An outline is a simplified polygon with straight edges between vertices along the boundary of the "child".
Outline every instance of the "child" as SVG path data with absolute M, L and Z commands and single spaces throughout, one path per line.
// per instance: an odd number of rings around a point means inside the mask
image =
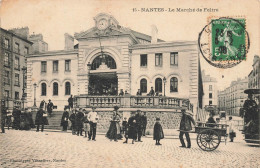
M 154 126 L 153 139 L 156 140 L 156 144 L 154 145 L 162 145 L 160 143 L 160 139 L 163 139 L 164 137 L 164 135 L 162 127 L 160 123 L 160 118 L 156 118 L 156 122 Z
M 125 133 L 127 125 L 127 117 L 124 117 L 124 121 L 122 123 L 122 133 Z

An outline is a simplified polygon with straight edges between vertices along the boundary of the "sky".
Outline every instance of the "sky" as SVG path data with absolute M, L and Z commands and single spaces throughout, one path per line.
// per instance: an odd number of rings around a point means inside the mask
M 155 25 L 158 30 L 158 38 L 168 41 L 197 41 L 199 33 L 207 23 L 207 18 L 211 16 L 220 17 L 225 16 L 234 17 L 244 17 L 246 20 L 246 30 L 248 31 L 251 45 L 246 60 L 232 68 L 226 69 L 215 68 L 207 63 L 201 55 L 200 57 L 202 69 L 208 74 L 217 79 L 219 89 L 221 90 L 229 86 L 232 81 L 238 78 L 243 78 L 248 75 L 252 68 L 253 59 L 254 55 L 260 55 L 259 52 L 260 23 L 259 18 L 259 0 L 253 0 L 246 1 L 240 0 L 214 0 L 208 1 L 204 0 L 190 1 L 176 0 L 172 1 L 168 0 L 155 1 L 141 0 L 123 0 L 119 1 L 107 0 L 45 0 L 2 0 L 0 4 L 0 8 L 1 28 L 8 29 L 28 26 L 31 35 L 34 31 L 35 34 L 41 33 L 49 46 L 49 50 L 59 50 L 64 49 L 64 34 L 68 33 L 72 35 L 77 32 L 86 31 L 94 26 L 94 22 L 93 18 L 99 13 L 107 13 L 114 16 L 121 26 L 130 28 L 136 31 L 151 35 L 151 25 Z M 175 9 L 175 12 L 134 12 L 134 8 L 138 9 L 145 8 L 163 8 L 169 10 Z M 189 10 L 201 8 L 203 12 L 189 12 Z M 186 9 L 186 12 L 177 12 L 176 8 Z

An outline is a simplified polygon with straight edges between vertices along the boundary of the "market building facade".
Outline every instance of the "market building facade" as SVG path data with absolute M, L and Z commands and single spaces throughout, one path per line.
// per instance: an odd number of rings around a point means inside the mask
M 78 107 L 89 107 L 94 105 L 98 107 L 107 107 L 104 105 L 118 105 L 128 111 L 135 110 L 140 106 L 137 101 L 142 101 L 142 108 L 156 111 L 164 111 L 165 106 L 161 106 L 160 101 L 164 101 L 169 105 L 176 107 L 175 112 L 179 111 L 184 99 L 188 101 L 189 110 L 192 110 L 195 114 L 199 105 L 199 86 L 199 78 L 201 78 L 199 63 L 199 55 L 196 41 L 166 42 L 157 38 L 157 30 L 155 26 L 152 26 L 152 36 L 137 32 L 119 25 L 118 21 L 111 15 L 101 13 L 94 17 L 95 25 L 94 27 L 84 32 L 76 33 L 74 37 L 65 33 L 65 49 L 60 51 L 52 51 L 30 55 L 27 64 L 28 71 L 27 72 L 28 106 L 33 106 L 35 97 L 37 106 L 43 100 L 48 101 L 50 98 L 58 110 L 63 110 L 64 106 L 68 104 L 67 100 L 72 95 L 78 97 Z M 148 108 L 151 104 L 149 96 L 149 93 L 152 86 L 159 100 L 153 100 L 153 108 Z M 116 98 L 121 90 L 125 93 L 124 97 L 129 97 L 129 104 L 127 98 L 121 99 L 118 103 Z M 139 88 L 144 99 L 139 99 L 131 97 L 136 95 Z M 167 100 L 158 97 L 170 97 Z M 79 43 L 74 46 L 74 39 Z M 167 111 L 173 111 L 169 107 Z M 154 107 L 157 101 L 158 106 Z M 111 101 L 107 99 L 111 96 Z M 136 108 L 133 108 L 133 102 Z

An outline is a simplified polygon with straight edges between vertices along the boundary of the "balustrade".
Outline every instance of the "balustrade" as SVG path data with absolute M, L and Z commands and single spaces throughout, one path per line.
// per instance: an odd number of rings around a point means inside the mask
M 173 97 L 152 96 L 99 96 L 85 95 L 75 96 L 74 102 L 75 106 L 83 108 L 88 107 L 100 107 L 107 108 L 115 106 L 123 107 L 128 108 L 177 108 L 186 107 L 188 110 L 193 111 L 193 106 L 188 99 L 177 98 Z

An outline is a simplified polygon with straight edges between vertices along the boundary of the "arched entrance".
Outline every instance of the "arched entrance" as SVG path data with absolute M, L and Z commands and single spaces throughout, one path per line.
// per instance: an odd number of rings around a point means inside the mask
M 89 76 L 89 84 L 88 93 L 91 95 L 117 95 L 118 91 L 118 80 L 116 72 L 117 67 L 115 61 L 110 55 L 106 54 L 101 54 L 94 59 L 91 64 L 91 68 Z

